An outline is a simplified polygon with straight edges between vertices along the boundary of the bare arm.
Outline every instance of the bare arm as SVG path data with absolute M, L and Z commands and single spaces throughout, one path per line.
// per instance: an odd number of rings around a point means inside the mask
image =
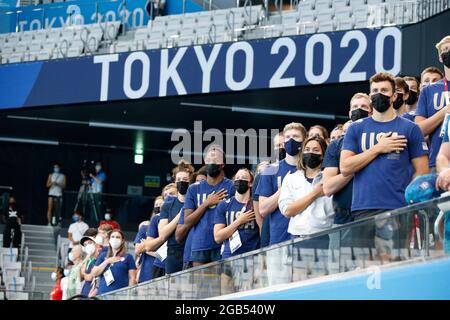
M 307 195 L 296 200 L 287 206 L 285 211 L 283 214 L 287 217 L 293 217 L 302 212 L 307 208 L 318 198 L 324 195 L 323 190 L 322 184 L 319 184 L 309 193 Z
M 260 233 L 261 234 L 263 222 L 264 218 L 260 215 L 259 208 L 259 201 L 253 201 L 253 208 L 255 212 L 255 216 L 256 222 L 258 225 Z
M 331 196 L 341 190 L 353 179 L 353 174 L 346 177 L 339 173 L 339 168 L 335 167 L 326 167 L 323 172 L 323 191 L 326 196 Z
M 122 258 L 123 257 L 117 256 L 115 257 L 111 257 L 107 259 L 104 260 L 100 265 L 96 266 L 94 266 L 91 272 L 92 276 L 95 277 L 100 276 L 104 271 L 106 267 L 110 264 L 115 262 L 119 262 Z
M 278 208 L 278 201 L 280 193 L 280 188 L 276 193 L 269 197 L 259 196 L 259 211 L 260 215 L 264 218 L 273 212 Z
M 191 229 L 192 225 L 189 225 L 185 223 L 183 224 L 179 224 L 176 226 L 175 237 L 176 241 L 180 243 L 184 240 L 186 236 L 190 229 Z M 186 210 L 185 211 L 186 213 Z
M 51 178 L 51 174 L 49 174 L 48 177 L 46 184 L 46 187 L 49 188 L 51 187 L 52 183 Z
M 161 230 L 166 226 L 169 224 L 167 223 L 169 223 L 167 218 L 163 219 L 160 219 L 160 221 L 158 225 L 158 233 L 161 234 Z
M 180 213 L 178 213 L 175 217 L 170 223 L 167 223 L 160 228 L 159 231 L 159 236 L 164 238 L 167 240 L 174 231 L 176 230 L 180 216 Z M 165 219 L 163 219 L 167 221 L 169 220 Z
M 392 136 L 392 133 L 389 133 L 380 138 L 377 144 L 373 146 L 365 151 L 359 154 L 357 154 L 352 151 L 346 150 L 342 150 L 341 153 L 340 170 L 343 176 L 347 177 L 348 176 L 356 173 L 363 169 L 379 155 L 381 154 L 394 152 L 398 151 L 400 152 L 404 150 L 407 145 L 407 141 L 404 136 Z
M 419 126 L 424 136 L 428 136 L 429 135 L 443 122 L 445 115 L 449 110 L 449 108 L 448 107 L 444 107 L 432 116 L 428 118 L 422 117 L 424 116 L 417 116 L 415 117 L 415 121 Z
M 415 175 L 414 173 L 413 179 L 418 176 L 424 175 L 429 173 L 429 166 L 428 159 L 428 155 L 425 155 L 418 157 L 411 160 L 413 166 L 415 170 Z
M 137 283 L 136 280 L 136 269 L 131 269 L 128 271 L 129 281 L 129 286 L 132 286 L 136 284 Z
M 224 224 L 215 224 L 214 229 L 214 238 L 215 242 L 219 244 L 228 239 L 232 236 L 234 232 L 238 229 L 240 225 L 247 223 L 247 222 L 255 219 L 255 213 L 252 209 L 242 214 L 229 225 L 227 226 Z
M 227 194 L 226 190 L 222 189 L 219 192 L 210 194 L 207 198 L 197 209 L 193 210 L 185 209 L 185 223 L 188 224 L 194 225 L 198 223 L 198 222 L 206 211 L 210 206 L 216 205 L 222 200 L 226 198 Z

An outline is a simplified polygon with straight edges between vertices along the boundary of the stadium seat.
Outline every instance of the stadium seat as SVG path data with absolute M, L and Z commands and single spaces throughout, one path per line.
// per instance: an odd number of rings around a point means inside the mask
M 161 47 L 161 43 L 162 39 L 149 39 L 145 44 L 145 48 L 149 50 L 154 49 L 159 49 Z
M 340 8 L 336 8 L 334 12 L 334 15 L 336 19 L 347 19 L 351 17 L 352 11 L 350 7 L 338 7 Z
M 314 7 L 316 11 L 318 11 L 327 10 L 331 8 L 332 4 L 333 3 L 329 0 L 316 0 L 315 5 Z
M 178 39 L 177 44 L 179 46 L 190 46 L 195 43 L 195 39 L 193 35 L 185 35 L 183 36 L 182 36 Z
M 350 7 L 355 8 L 355 7 L 366 6 L 366 0 L 350 0 L 349 3 Z
M 314 1 L 310 0 L 307 0 L 299 2 L 298 6 L 298 10 L 301 14 L 304 11 L 310 11 L 314 9 Z
M 290 23 L 292 24 L 283 24 L 283 33 L 282 31 L 283 36 L 287 36 L 298 35 L 299 33 L 299 29 L 297 25 L 298 24 L 294 24 Z
M 139 28 L 141 29 L 137 29 L 135 33 L 134 38 L 137 41 L 142 41 L 146 42 L 149 38 L 149 34 L 147 28 Z
M 386 1 L 382 0 L 367 0 L 367 4 L 370 5 L 377 5 L 381 3 L 383 3 Z
M 298 12 L 294 11 L 295 12 L 291 12 L 283 14 L 282 15 L 281 17 L 283 25 L 296 24 L 298 21 L 300 17 Z
M 342 8 L 344 7 L 348 7 L 349 5 L 349 0 L 333 0 L 332 3 L 332 7 L 336 9 Z

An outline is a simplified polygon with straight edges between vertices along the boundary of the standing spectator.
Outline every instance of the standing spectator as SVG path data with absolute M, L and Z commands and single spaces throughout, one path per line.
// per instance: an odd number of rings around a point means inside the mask
M 338 124 L 332 131 L 330 135 L 330 142 L 337 140 L 342 137 L 343 133 L 343 126 L 342 124 Z
M 269 166 L 262 172 L 260 181 L 256 192 L 259 196 L 259 210 L 262 217 L 269 216 L 270 230 L 270 245 L 279 243 L 291 239 L 287 231 L 289 222 L 287 218 L 282 215 L 278 207 L 278 200 L 280 192 L 280 187 L 285 176 L 290 173 L 294 173 L 297 169 L 296 165 L 299 158 L 299 153 L 303 142 L 306 137 L 306 130 L 302 124 L 293 122 L 284 126 L 283 135 L 285 140 L 286 158 L 276 163 Z
M 407 108 L 406 101 L 408 100 L 409 96 L 409 87 L 405 80 L 404 79 L 400 77 L 396 77 L 395 79 L 396 91 L 397 97 L 393 104 L 394 109 L 396 113 L 398 116 L 407 118 L 409 118 L 404 116 L 408 114 L 407 112 Z
M 255 219 L 258 225 L 260 232 L 261 237 L 263 225 L 266 224 L 266 237 L 267 243 L 261 245 L 261 247 L 268 245 L 269 240 L 269 221 L 264 219 L 260 214 L 259 209 L 259 195 L 255 192 L 261 176 L 260 175 L 265 168 L 269 165 L 269 161 L 261 161 L 257 166 L 255 171 L 255 175 L 252 188 L 251 187 L 252 205 L 255 212 Z
M 280 132 L 275 135 L 273 139 L 274 149 L 274 154 L 278 156 L 277 161 L 279 161 L 283 160 L 286 156 L 286 152 L 284 144 L 284 137 L 283 132 Z
M 56 271 L 51 274 L 51 278 L 55 283 L 55 284 L 50 294 L 50 300 L 62 300 L 62 296 L 63 294 L 61 286 L 61 279 L 64 278 L 64 270 L 62 267 L 58 267 Z
M 94 204 L 97 215 L 103 212 L 102 195 L 104 191 L 104 186 L 106 179 L 106 174 L 103 169 L 103 165 L 100 160 L 95 162 L 95 174 L 90 173 L 89 176 L 91 179 L 91 185 L 89 190 L 92 195 L 94 200 Z M 98 219 L 98 216 L 95 216 L 95 219 Z M 98 222 L 98 220 L 95 221 Z
M 406 102 L 407 106 L 407 112 L 402 116 L 405 118 L 409 120 L 414 122 L 416 114 L 416 110 L 418 98 L 419 98 L 420 90 L 420 84 L 418 80 L 414 77 L 410 76 L 406 76 L 403 78 L 407 84 L 409 88 L 409 94 L 408 98 Z
M 107 224 L 102 224 L 104 225 L 99 226 L 97 230 L 97 235 L 95 236 L 95 240 L 96 244 L 102 247 L 100 252 L 105 252 L 108 250 L 109 244 L 109 240 L 111 232 L 115 229 L 112 229 L 111 225 Z
M 165 200 L 168 196 L 172 196 L 176 197 L 178 192 L 177 187 L 175 183 L 170 183 L 164 187 L 161 196 L 162 194 L 162 199 Z M 161 203 L 160 210 L 162 206 L 162 204 Z M 159 211 L 158 213 L 160 213 Z
M 200 182 L 201 181 L 206 180 L 207 177 L 206 172 L 206 167 L 204 166 L 202 166 L 198 171 L 194 172 L 191 176 L 190 184 L 192 184 L 196 182 Z
M 135 262 L 132 256 L 126 252 L 125 241 L 123 233 L 119 230 L 114 230 L 111 234 L 109 242 L 109 247 L 106 253 L 101 253 L 95 263 L 92 273 L 95 276 L 100 276 L 98 294 L 101 294 L 136 284 L 136 269 Z
M 378 73 L 370 78 L 370 93 L 373 109 L 372 117 L 361 119 L 351 125 L 345 135 L 341 154 L 340 169 L 345 178 L 354 174 L 352 208 L 352 218 L 358 220 L 374 214 L 379 211 L 395 209 L 406 206 L 404 192 L 411 179 L 411 166 L 414 166 L 414 177 L 428 173 L 427 147 L 418 126 L 410 121 L 396 115 L 393 104 L 396 98 L 395 87 L 395 81 L 392 75 L 387 73 Z M 373 247 L 374 231 L 373 226 L 364 225 L 352 231 L 352 236 L 355 242 L 355 246 Z
M 75 245 L 78 245 L 85 232 L 89 229 L 89 227 L 83 220 L 83 215 L 81 211 L 75 211 L 73 214 L 72 219 L 73 223 L 69 226 L 68 233 L 68 238 L 70 242 L 69 247 L 69 253 Z
M 99 225 L 100 226 L 104 224 L 112 225 L 110 226 L 114 229 L 120 229 L 120 226 L 118 222 L 114 220 L 113 219 L 113 214 L 111 209 L 109 208 L 107 209 L 106 210 L 106 214 L 105 212 L 104 219 L 106 220 L 102 220 Z
M 308 132 L 308 138 L 315 136 L 318 136 L 325 140 L 328 144 L 329 137 L 328 130 L 324 127 L 320 125 L 315 125 L 311 127 Z
M 352 201 L 353 175 L 344 177 L 339 169 L 341 160 L 340 157 L 345 134 L 352 122 L 366 118 L 372 114 L 371 101 L 369 95 L 362 93 L 357 93 L 350 99 L 350 105 L 349 116 L 352 120 L 348 121 L 343 128 L 344 136 L 336 140 L 331 142 L 326 151 L 323 163 L 323 189 L 326 196 L 332 197 L 333 207 L 335 214 L 334 221 L 334 225 L 341 225 L 352 221 L 351 208 Z M 350 229 L 343 234 L 334 235 L 330 234 L 332 245 L 340 247 L 340 240 L 342 240 L 342 245 L 349 245 L 346 241 L 351 239 Z M 336 235 L 339 239 L 335 239 Z
M 158 230 L 158 226 L 160 222 L 160 214 L 155 214 L 151 219 L 150 224 L 148 228 L 147 240 L 151 241 L 160 238 L 160 235 Z M 155 260 L 154 258 L 153 266 L 152 279 L 153 279 L 164 276 L 165 274 L 165 263 L 160 258 L 155 255 Z M 159 249 L 158 245 L 155 249 Z M 165 240 L 160 243 L 163 244 Z
M 253 181 L 253 175 L 247 168 L 242 168 L 236 174 L 234 180 L 235 194 L 229 199 L 221 201 L 218 205 L 215 213 L 214 222 L 214 238 L 216 243 L 220 244 L 224 243 L 224 250 L 222 254 L 222 259 L 254 250 L 260 247 L 260 240 L 259 229 L 255 219 L 255 212 L 252 207 L 251 200 L 251 192 Z M 231 238 L 233 238 L 233 245 L 231 245 Z
M 436 157 L 440 147 L 442 139 L 441 134 L 441 128 L 445 115 L 449 112 L 450 104 L 444 92 L 448 92 L 449 90 L 448 81 L 450 81 L 450 36 L 445 36 L 436 46 L 438 53 L 440 62 L 444 64 L 445 78 L 432 85 L 429 85 L 422 89 L 417 107 L 415 120 L 421 129 L 424 136 L 430 136 L 430 158 L 429 165 L 432 171 L 435 171 L 436 161 Z
M 21 225 L 23 217 L 18 210 L 15 197 L 9 196 L 9 202 L 7 216 L 4 220 L 5 226 L 3 237 L 3 247 L 8 248 L 11 246 L 15 248 L 19 248 L 21 244 L 21 240 L 22 234 L 21 229 Z
M 94 266 L 96 260 L 102 249 L 101 245 L 96 244 L 95 238 L 97 234 L 97 230 L 94 228 L 89 228 L 85 233 L 83 237 L 80 241 L 81 246 L 84 248 L 84 252 L 86 253 L 86 257 L 82 264 L 80 271 L 81 279 L 84 283 L 81 291 L 81 295 L 88 297 L 92 289 L 96 290 L 92 286 L 95 277 L 91 273 L 92 269 Z M 95 296 L 96 292 L 91 295 Z
M 173 177 L 177 187 L 178 193 L 176 197 L 168 197 L 162 207 L 160 217 L 158 228 L 159 233 L 163 233 L 164 228 L 173 230 L 170 234 L 167 244 L 167 257 L 165 261 L 165 269 L 167 274 L 174 273 L 182 270 L 183 266 L 183 260 L 184 242 L 178 243 L 175 238 L 175 229 L 178 223 L 181 209 L 182 209 L 185 201 L 185 196 L 189 187 L 190 176 L 194 173 L 194 168 L 188 163 L 182 160 L 177 167 L 172 170 Z
M 73 264 L 73 265 L 68 276 L 67 275 L 68 280 L 67 287 L 67 298 L 80 294 L 82 288 L 81 281 L 81 275 L 80 271 L 83 263 L 83 253 L 81 245 L 75 245 L 69 254 L 69 259 Z
M 427 67 L 422 71 L 421 75 L 420 90 L 422 91 L 423 88 L 431 84 L 433 84 L 443 79 L 444 75 L 441 70 L 435 67 Z
M 192 233 L 191 258 L 194 267 L 211 262 L 216 261 L 220 259 L 220 246 L 214 240 L 214 226 L 213 219 L 217 204 L 222 200 L 234 193 L 234 189 L 233 182 L 225 177 L 224 170 L 225 165 L 224 163 L 225 155 L 220 146 L 215 145 L 211 145 L 205 153 L 205 160 L 207 175 L 207 179 L 190 186 L 187 192 L 184 207 L 184 222 L 189 225 L 193 225 Z
M 61 171 L 61 164 L 55 163 L 53 167 L 53 173 L 49 174 L 46 185 L 49 189 L 48 198 L 48 206 L 47 215 L 48 225 L 55 225 L 61 223 L 61 215 L 63 196 L 63 191 L 66 186 L 66 179 L 65 175 Z
M 278 202 L 280 210 L 284 216 L 290 219 L 289 223 L 288 232 L 293 239 L 300 238 L 328 229 L 332 226 L 334 214 L 331 198 L 324 195 L 321 168 L 321 164 L 326 151 L 327 146 L 326 141 L 319 136 L 314 135 L 306 140 L 303 145 L 297 171 L 286 176 L 282 184 L 281 191 Z M 307 248 L 319 248 L 324 249 L 328 248 L 329 238 L 328 234 L 307 241 L 299 242 L 297 246 Z
M 136 279 L 137 283 L 145 282 L 152 279 L 153 275 L 153 269 L 155 257 L 155 253 L 152 251 L 147 251 L 145 248 L 145 241 L 149 236 L 149 229 L 150 219 L 147 224 L 141 223 L 139 227 L 138 232 L 134 241 L 135 249 L 137 270 Z M 155 206 L 157 201 L 155 199 Z

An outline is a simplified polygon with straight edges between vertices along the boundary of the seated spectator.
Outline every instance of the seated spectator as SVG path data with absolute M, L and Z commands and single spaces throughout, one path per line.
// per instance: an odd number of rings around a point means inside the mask
M 82 247 L 81 245 L 77 244 L 72 249 L 69 255 L 68 259 L 73 263 L 73 265 L 68 276 L 67 275 L 68 280 L 67 287 L 67 298 L 80 294 L 82 288 L 80 271 L 82 266 L 84 257 Z
M 89 227 L 83 220 L 83 213 L 80 211 L 75 211 L 73 214 L 72 219 L 73 223 L 69 226 L 68 233 L 68 239 L 70 240 L 69 251 L 70 252 L 75 245 L 78 245 L 85 232 L 89 229 Z
M 254 179 L 252 174 L 247 168 L 242 168 L 236 173 L 234 180 L 235 194 L 229 199 L 223 200 L 219 203 L 215 212 L 214 221 L 214 240 L 219 244 L 224 244 L 222 255 L 222 259 L 254 250 L 260 247 L 260 241 L 259 228 L 255 218 L 255 213 L 252 207 L 251 196 L 251 191 Z
M 88 296 L 96 296 L 96 289 L 93 283 L 94 278 L 91 272 L 96 260 L 102 249 L 102 246 L 96 244 L 95 238 L 97 235 L 97 230 L 94 228 L 89 228 L 85 233 L 83 237 L 80 241 L 80 244 L 84 249 L 86 256 L 83 262 L 80 272 L 82 282 L 84 279 L 84 283 L 81 291 L 81 295 Z M 90 295 L 91 290 L 92 294 Z
M 136 284 L 136 268 L 134 259 L 130 254 L 126 253 L 125 241 L 123 233 L 119 230 L 113 230 L 110 237 L 108 252 L 102 252 L 99 256 L 92 271 L 93 276 L 100 276 L 98 292 L 99 295 L 105 293 L 122 288 Z
M 106 220 L 102 220 L 99 225 L 100 226 L 104 224 L 109 224 L 114 229 L 120 229 L 120 226 L 118 222 L 114 220 L 113 219 L 113 215 L 112 210 L 108 208 L 105 213 L 104 218 Z
M 327 147 L 325 140 L 318 136 L 312 136 L 304 142 L 300 156 L 300 160 L 298 164 L 298 169 L 296 172 L 286 176 L 282 184 L 278 204 L 283 215 L 290 219 L 288 228 L 288 232 L 292 238 L 301 238 L 322 231 L 329 229 L 333 225 L 334 212 L 331 198 L 324 195 L 322 177 L 321 166 Z M 329 235 L 324 236 L 301 242 L 298 245 L 302 247 L 327 249 L 329 242 Z

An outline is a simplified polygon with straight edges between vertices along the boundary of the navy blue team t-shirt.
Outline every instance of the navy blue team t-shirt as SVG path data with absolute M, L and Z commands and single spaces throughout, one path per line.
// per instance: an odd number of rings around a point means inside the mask
M 416 114 L 416 112 L 417 111 L 413 110 L 409 112 L 405 112 L 402 116 L 402 117 L 411 121 L 414 122 Z
M 208 250 L 220 248 L 220 245 L 215 242 L 213 233 L 214 225 L 214 216 L 217 205 L 207 209 L 196 225 L 191 229 L 192 237 L 191 252 Z M 229 197 L 234 194 L 235 191 L 234 186 L 232 181 L 224 177 L 224 178 L 221 182 L 214 186 L 208 184 L 206 179 L 200 182 L 192 184 L 188 189 L 185 201 L 184 209 L 191 209 L 196 210 L 206 199 L 212 192 L 218 192 L 222 189 L 225 189 Z
M 376 144 L 383 134 L 390 132 L 396 134 L 405 136 L 407 140 L 407 146 L 403 151 L 379 155 L 365 167 L 354 175 L 353 190 L 352 211 L 375 209 L 395 209 L 406 205 L 404 194 L 405 189 L 411 180 L 411 160 L 424 155 L 428 154 L 428 148 L 425 142 L 421 131 L 417 124 L 401 117 L 396 117 L 392 120 L 387 122 L 378 122 L 371 118 L 360 119 L 352 124 L 348 129 L 345 136 L 342 149 L 351 151 L 357 154 L 364 152 Z
M 189 230 L 188 233 L 185 238 L 184 248 L 183 257 L 183 263 L 186 263 L 190 262 L 191 249 L 192 241 L 192 237 L 193 233 L 191 231 L 193 230 Z M 178 224 L 184 224 L 184 209 L 181 210 L 180 218 L 178 222 Z
M 141 267 L 139 275 L 138 283 L 140 283 L 146 281 L 151 280 L 153 276 L 153 268 L 155 257 L 154 257 L 143 252 L 141 255 L 140 259 Z M 140 243 L 142 241 L 140 240 L 145 240 L 149 234 L 148 235 L 149 228 L 149 224 L 145 224 L 147 225 L 142 225 L 139 229 L 135 239 L 134 242 L 135 245 Z
M 242 246 L 233 253 L 231 253 L 230 247 L 228 239 L 224 241 L 224 250 L 221 257 L 224 259 L 234 255 L 238 255 L 253 250 L 258 249 L 260 245 L 259 229 L 255 219 L 239 226 L 238 231 L 241 240 Z M 230 198 L 231 199 L 221 201 L 218 205 L 215 214 L 214 224 L 223 224 L 228 226 L 234 222 L 239 215 L 251 209 L 250 203 L 245 204 L 240 202 L 234 197 Z
M 125 254 L 122 261 L 110 264 L 106 267 L 100 279 L 98 291 L 98 294 L 101 294 L 126 287 L 129 285 L 129 281 L 128 270 L 136 270 L 135 262 L 133 258 L 130 254 Z M 111 270 L 114 278 L 114 282 L 108 286 L 103 275 L 107 270 Z M 99 266 L 101 264 L 107 259 L 106 257 L 107 253 L 101 253 L 95 262 L 95 266 Z
M 169 224 L 178 214 L 183 207 L 184 203 L 180 202 L 176 196 L 168 196 L 165 201 L 161 208 L 160 216 L 160 220 L 164 219 L 168 219 Z M 167 246 L 171 248 L 184 248 L 184 240 L 181 244 L 177 242 L 175 236 L 175 230 L 170 236 L 167 241 Z
M 421 91 L 418 102 L 416 112 L 416 116 L 421 116 L 427 118 L 429 118 L 446 106 L 446 98 L 444 93 L 444 82 L 445 81 L 441 80 L 433 84 L 427 86 Z M 442 125 L 438 125 L 434 131 L 430 135 L 430 146 L 429 167 L 436 167 L 436 158 L 439 151 L 442 140 L 440 136 Z
M 269 197 L 276 193 L 281 185 L 284 178 L 288 173 L 293 173 L 297 171 L 297 167 L 289 164 L 283 159 L 277 163 L 269 165 L 261 174 L 261 179 L 258 184 L 256 193 L 260 196 Z M 269 215 L 270 233 L 270 245 L 279 243 L 291 239 L 290 234 L 287 232 L 289 221 L 290 220 L 283 215 L 277 206 L 277 209 Z
M 158 238 L 159 237 L 158 226 L 160 219 L 160 214 L 157 214 L 153 216 L 148 227 L 148 233 L 149 237 L 156 238 Z M 155 258 L 154 262 L 154 266 L 164 269 L 165 269 L 165 263 L 157 258 Z

